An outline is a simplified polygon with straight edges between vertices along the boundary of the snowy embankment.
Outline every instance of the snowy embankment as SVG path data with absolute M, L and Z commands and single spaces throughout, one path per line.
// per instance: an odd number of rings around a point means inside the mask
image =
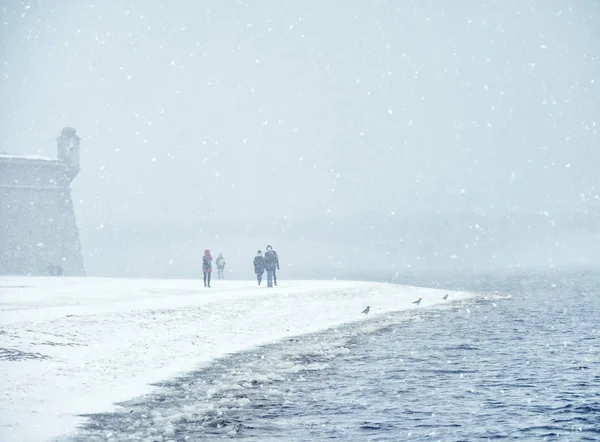
M 451 292 L 448 301 L 441 300 L 445 292 L 439 290 L 378 283 L 335 281 L 285 281 L 277 288 L 255 287 L 251 281 L 214 281 L 212 289 L 206 289 L 197 280 L 152 280 L 77 278 L 36 278 L 0 277 L 0 386 L 3 393 L 0 399 L 0 438 L 3 442 L 45 440 L 73 431 L 82 420 L 77 415 L 110 411 L 116 408 L 114 404 L 152 391 L 151 384 L 198 368 L 221 356 L 292 336 L 316 332 L 354 321 L 362 321 L 394 311 L 425 308 L 445 302 L 472 297 L 469 293 Z M 360 314 L 367 305 L 372 306 L 369 315 Z M 419 297 L 424 298 L 419 306 L 412 303 Z

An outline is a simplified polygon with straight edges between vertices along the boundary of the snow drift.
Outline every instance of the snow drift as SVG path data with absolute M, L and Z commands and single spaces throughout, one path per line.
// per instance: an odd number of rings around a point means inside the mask
M 110 411 L 116 408 L 114 404 L 150 392 L 153 388 L 150 384 L 205 366 L 220 357 L 293 336 L 312 333 L 356 321 L 363 321 L 395 311 L 427 308 L 441 303 L 472 297 L 469 293 L 451 292 L 448 301 L 442 300 L 444 291 L 379 283 L 336 281 L 286 281 L 278 288 L 255 287 L 253 281 L 214 281 L 212 289 L 205 289 L 198 280 L 153 280 L 78 278 L 42 278 L 8 277 L 0 278 L 0 381 L 4 394 L 0 398 L 0 441 L 18 441 L 47 440 L 72 432 L 82 420 L 78 415 Z M 368 315 L 360 314 L 367 305 L 372 306 Z M 420 306 L 412 303 L 421 296 Z

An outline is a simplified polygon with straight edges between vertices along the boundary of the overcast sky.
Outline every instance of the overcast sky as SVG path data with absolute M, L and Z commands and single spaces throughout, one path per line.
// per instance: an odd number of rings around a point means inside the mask
M 74 126 L 82 138 L 82 171 L 72 185 L 80 224 L 149 220 L 195 220 L 204 213 L 222 219 L 305 218 L 328 211 L 340 215 L 368 210 L 402 213 L 460 210 L 463 206 L 545 210 L 577 206 L 597 193 L 600 66 L 600 7 L 598 1 L 364 1 L 154 1 L 1 1 L 0 150 L 56 156 L 54 139 L 65 125 Z

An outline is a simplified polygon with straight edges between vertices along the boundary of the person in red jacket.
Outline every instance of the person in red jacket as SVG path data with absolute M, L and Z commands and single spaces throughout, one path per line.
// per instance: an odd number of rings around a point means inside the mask
M 203 261 L 202 268 L 204 276 L 204 286 L 210 288 L 211 275 L 212 269 L 212 257 L 209 249 L 206 249 L 203 257 Z

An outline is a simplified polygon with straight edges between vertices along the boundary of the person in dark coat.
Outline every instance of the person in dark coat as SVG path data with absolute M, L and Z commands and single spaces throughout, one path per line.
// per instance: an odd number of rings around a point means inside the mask
M 206 249 L 203 257 L 203 261 L 202 268 L 204 276 L 204 286 L 210 288 L 211 275 L 212 269 L 212 257 L 209 249 Z
M 273 287 L 273 282 L 277 286 L 276 270 L 279 270 L 279 262 L 277 253 L 273 250 L 272 246 L 268 245 L 266 249 L 267 251 L 264 258 L 265 260 L 265 268 L 267 272 L 267 279 L 268 287 Z
M 254 266 L 254 270 L 257 277 L 258 285 L 260 285 L 262 281 L 262 277 L 265 270 L 265 259 L 262 255 L 262 251 L 258 250 L 253 262 Z

